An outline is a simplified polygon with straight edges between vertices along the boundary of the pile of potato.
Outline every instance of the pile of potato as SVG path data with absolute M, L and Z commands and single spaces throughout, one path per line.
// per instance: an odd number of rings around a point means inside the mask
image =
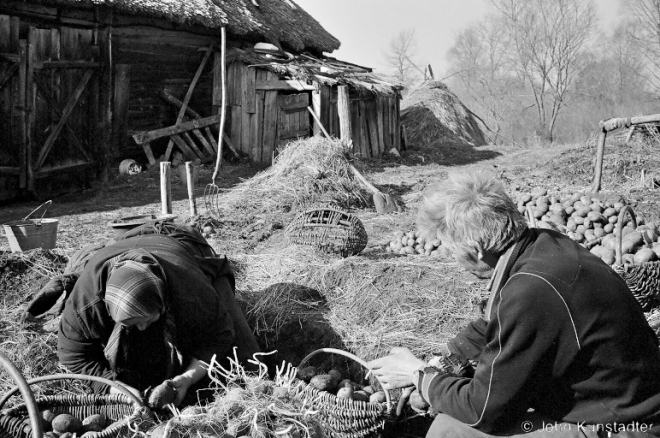
M 529 209 L 537 222 L 536 226 L 540 228 L 555 228 L 577 242 L 587 247 L 609 265 L 614 264 L 618 232 L 616 225 L 621 210 L 625 205 L 624 203 L 607 201 L 578 192 L 571 195 L 563 200 L 556 196 L 548 194 L 546 189 L 539 187 L 518 197 L 518 210 L 526 216 Z M 656 260 L 660 252 L 657 225 L 652 222 L 645 224 L 643 218 L 637 218 L 637 229 L 633 229 L 633 224 L 628 215 L 624 219 L 622 231 L 623 239 L 622 244 L 623 262 L 628 263 L 640 263 Z
M 435 256 L 445 254 L 445 248 L 441 245 L 441 241 L 438 239 L 432 241 L 428 241 L 420 235 L 418 231 L 410 231 L 406 232 L 398 230 L 399 231 L 394 232 L 392 240 L 385 247 L 386 251 L 398 254 L 415 255 L 420 255 Z
M 89 416 L 82 420 L 79 419 L 70 414 L 64 413 L 57 415 L 48 409 L 41 412 L 44 435 L 47 438 L 72 438 L 76 436 L 84 436 L 89 432 L 102 432 L 108 425 L 108 421 L 106 416 L 102 414 L 94 414 Z
M 359 401 L 374 403 L 382 403 L 386 402 L 386 397 L 384 391 L 377 391 L 371 386 L 363 386 L 356 382 L 354 382 L 349 379 L 343 379 L 340 371 L 333 369 L 325 373 L 321 373 L 313 366 L 309 366 L 298 370 L 297 377 L 320 391 L 325 391 L 333 394 L 340 398 L 344 398 Z

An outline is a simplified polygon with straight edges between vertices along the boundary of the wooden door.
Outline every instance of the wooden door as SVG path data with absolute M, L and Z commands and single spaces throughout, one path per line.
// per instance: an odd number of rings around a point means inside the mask
M 11 47 L 0 47 L 0 74 L 0 132 L 0 199 L 10 199 L 17 196 L 16 190 L 47 193 L 48 179 L 68 173 L 77 178 L 79 169 L 94 164 L 92 151 L 98 116 L 95 88 L 99 64 L 92 58 L 97 51 L 92 50 L 92 31 L 72 28 L 46 29 L 30 27 L 28 32 Z M 0 20 L 0 27 L 7 23 L 16 28 L 17 19 Z
M 281 150 L 290 142 L 302 137 L 308 137 L 311 132 L 310 115 L 307 108 L 310 104 L 310 93 L 302 93 L 298 94 L 278 95 L 279 110 L 278 119 L 278 149 Z

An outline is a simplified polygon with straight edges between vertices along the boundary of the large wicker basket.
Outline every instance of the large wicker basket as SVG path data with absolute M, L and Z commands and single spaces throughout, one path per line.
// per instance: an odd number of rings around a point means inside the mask
M 618 231 L 617 244 L 615 248 L 616 254 L 615 264 L 613 266 L 614 270 L 622 277 L 635 297 L 640 303 L 644 311 L 649 311 L 660 304 L 660 261 L 656 261 L 637 264 L 624 263 L 622 247 L 623 227 L 625 220 L 625 216 L 628 214 L 635 230 L 637 226 L 636 216 L 630 206 L 624 206 L 620 212 L 616 226 Z
M 293 388 L 293 399 L 300 404 L 301 409 L 306 409 L 313 413 L 323 428 L 325 435 L 331 438 L 351 438 L 374 437 L 381 431 L 387 421 L 392 421 L 396 419 L 395 407 L 388 391 L 385 391 L 386 397 L 386 403 L 374 403 L 342 398 L 330 393 L 319 390 L 299 380 Z M 341 350 L 329 348 L 322 348 L 311 353 L 300 362 L 299 369 L 312 357 L 320 353 L 329 353 L 338 354 L 349 358 L 357 362 L 366 368 L 366 363 L 352 354 Z
M 0 412 L 0 438 L 41 438 L 44 433 L 42 425 L 40 412 L 49 409 L 55 414 L 67 413 L 81 419 L 93 414 L 104 414 L 112 424 L 100 432 L 88 432 L 90 438 L 112 438 L 128 432 L 132 423 L 146 420 L 150 414 L 148 409 L 141 400 L 116 383 L 103 378 L 76 374 L 63 374 L 41 377 L 26 381 L 18 371 L 19 375 L 11 374 L 20 385 L 6 393 L 0 401 L 0 409 L 11 396 L 20 390 L 25 402 Z M 126 394 L 99 395 L 95 394 L 77 395 L 71 394 L 39 397 L 35 399 L 30 390 L 28 385 L 40 382 L 60 380 L 65 379 L 88 380 L 104 383 L 122 389 Z
M 361 221 L 355 216 L 335 208 L 317 208 L 308 210 L 298 215 L 286 229 L 286 234 L 289 241 L 296 244 L 310 245 L 326 253 L 337 254 L 343 257 L 357 254 L 363 250 L 367 243 L 367 234 Z

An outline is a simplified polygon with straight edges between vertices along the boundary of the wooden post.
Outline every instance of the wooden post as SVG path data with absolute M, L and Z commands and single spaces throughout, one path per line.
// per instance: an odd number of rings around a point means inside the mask
M 188 194 L 190 213 L 193 216 L 197 215 L 197 210 L 194 192 L 194 187 L 195 181 L 194 183 L 193 173 L 194 169 L 193 167 L 193 163 L 189 161 L 185 162 L 186 176 Z
M 604 153 L 605 144 L 607 135 L 607 131 L 603 128 L 600 133 L 598 138 L 597 153 L 597 157 L 595 171 L 594 179 L 592 183 L 591 192 L 598 193 L 601 187 L 602 169 Z
M 162 214 L 167 215 L 172 213 L 171 181 L 171 162 L 160 162 L 160 179 L 161 197 L 161 210 Z
M 340 130 L 341 140 L 348 145 L 352 140 L 351 113 L 350 109 L 349 90 L 348 86 L 341 85 L 337 87 L 338 89 L 338 111 L 340 126 Z

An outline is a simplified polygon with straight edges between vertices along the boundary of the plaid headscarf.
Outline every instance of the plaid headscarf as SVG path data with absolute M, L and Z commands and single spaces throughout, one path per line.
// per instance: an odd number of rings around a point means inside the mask
M 117 360 L 127 333 L 126 327 L 120 323 L 129 319 L 139 317 L 147 317 L 157 314 L 164 316 L 165 328 L 164 339 L 172 351 L 177 352 L 173 341 L 175 337 L 175 327 L 171 316 L 168 310 L 165 295 L 165 274 L 157 260 L 144 249 L 132 249 L 105 262 L 109 265 L 105 295 L 106 307 L 115 324 L 112 332 L 104 349 L 104 354 L 114 371 L 117 366 Z

